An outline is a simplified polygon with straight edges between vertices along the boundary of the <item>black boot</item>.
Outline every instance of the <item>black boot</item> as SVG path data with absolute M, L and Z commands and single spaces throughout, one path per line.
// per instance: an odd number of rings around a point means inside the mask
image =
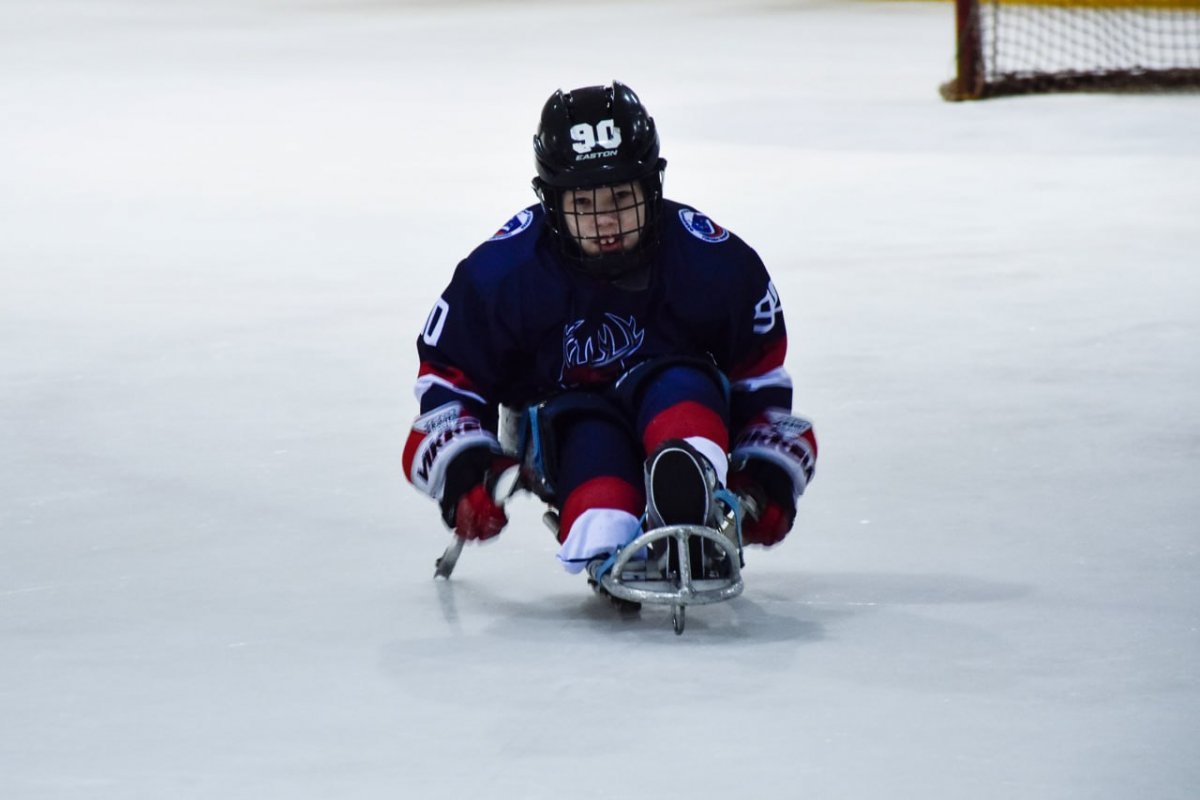
M 669 525 L 698 525 L 719 528 L 723 520 L 723 511 L 713 497 L 720 486 L 716 471 L 708 459 L 684 440 L 669 440 L 661 445 L 647 460 L 645 470 L 647 504 L 647 527 L 652 529 Z M 692 576 L 699 578 L 727 577 L 730 572 L 730 554 L 709 540 L 698 537 L 688 537 L 688 555 Z M 675 541 L 670 539 L 667 567 L 668 572 L 678 572 L 679 554 Z
M 719 484 L 715 469 L 706 457 L 685 441 L 676 439 L 665 442 L 647 459 L 645 469 L 648 527 L 652 529 L 666 525 L 687 524 L 717 526 L 720 522 L 720 514 L 712 497 Z

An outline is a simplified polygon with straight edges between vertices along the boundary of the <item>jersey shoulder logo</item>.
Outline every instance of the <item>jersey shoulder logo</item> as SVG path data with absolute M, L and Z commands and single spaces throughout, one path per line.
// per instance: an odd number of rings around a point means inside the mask
M 685 229 L 695 237 L 709 243 L 719 243 L 729 238 L 729 232 L 704 214 L 691 209 L 683 208 L 679 212 L 680 219 Z
M 505 223 L 488 241 L 497 241 L 507 239 L 518 235 L 526 230 L 531 226 L 534 216 L 533 211 L 526 209 L 521 211 Z

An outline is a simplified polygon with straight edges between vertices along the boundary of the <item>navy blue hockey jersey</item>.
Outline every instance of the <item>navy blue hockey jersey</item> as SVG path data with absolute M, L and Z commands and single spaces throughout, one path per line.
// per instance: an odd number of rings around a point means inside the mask
M 540 205 L 523 210 L 459 264 L 447 289 L 437 301 L 417 342 L 421 365 L 416 387 L 421 410 L 403 454 L 406 474 L 419 489 L 440 498 L 443 467 L 458 450 L 494 439 L 498 404 L 522 407 L 569 388 L 602 387 L 641 362 L 663 356 L 691 356 L 709 359 L 731 379 L 733 432 L 768 408 L 791 410 L 791 381 L 783 368 L 787 337 L 778 295 L 758 255 L 739 238 L 694 209 L 668 200 L 664 204 L 662 240 L 649 287 L 632 292 L 569 267 L 549 231 Z

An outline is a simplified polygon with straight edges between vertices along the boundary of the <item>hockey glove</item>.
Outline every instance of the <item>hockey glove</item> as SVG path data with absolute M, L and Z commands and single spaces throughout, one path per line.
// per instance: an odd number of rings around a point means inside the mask
M 737 494 L 752 499 L 756 507 L 755 511 L 744 519 L 742 533 L 744 543 L 770 546 L 779 543 L 792 528 L 796 513 L 796 506 L 792 479 L 783 468 L 764 460 L 751 458 L 739 467 L 731 471 L 728 477 L 728 487 Z
M 441 507 L 444 521 L 460 537 L 470 540 L 486 540 L 498 535 L 506 525 L 508 520 L 503 508 L 492 496 L 493 481 L 504 471 L 518 462 L 511 458 L 494 452 L 486 447 L 473 447 L 459 454 L 447 467 Z
M 810 421 L 779 409 L 768 409 L 745 428 L 738 437 L 731 454 L 731 471 L 728 483 L 735 492 L 753 498 L 757 506 L 756 512 L 746 524 L 743 533 L 743 541 L 770 546 L 782 540 L 794 523 L 797 500 L 813 477 L 817 452 L 817 443 Z

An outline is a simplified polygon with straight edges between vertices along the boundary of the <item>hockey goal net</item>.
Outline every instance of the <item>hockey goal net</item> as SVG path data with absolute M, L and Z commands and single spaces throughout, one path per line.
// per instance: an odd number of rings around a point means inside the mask
M 952 101 L 1014 94 L 1055 91 L 1200 89 L 1200 0 L 956 0 L 957 77 L 942 86 L 942 95 Z

